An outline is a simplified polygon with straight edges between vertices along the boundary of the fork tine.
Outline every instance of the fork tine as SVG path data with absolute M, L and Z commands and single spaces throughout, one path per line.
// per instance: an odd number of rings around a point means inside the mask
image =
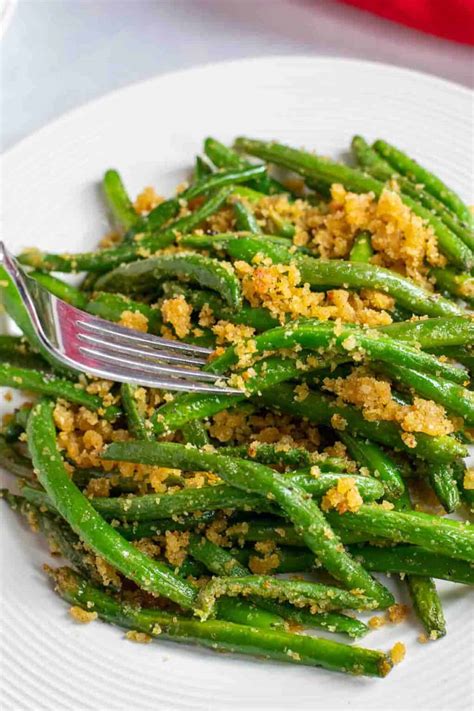
M 167 351 L 144 347 L 127 345 L 118 340 L 113 339 L 105 340 L 97 336 L 92 336 L 82 333 L 78 333 L 78 338 L 88 344 L 100 346 L 106 348 L 113 348 L 114 352 L 132 355 L 136 357 L 140 356 L 148 359 L 152 361 L 165 361 L 178 363 L 200 367 L 208 362 L 208 358 L 191 358 Z
M 109 371 L 105 363 L 103 368 L 98 367 L 94 369 L 97 376 L 107 379 L 122 382 L 140 385 L 146 387 L 162 389 L 170 391 L 178 391 L 207 393 L 221 395 L 242 395 L 242 391 L 225 386 L 217 386 L 210 383 L 189 381 L 176 378 L 159 377 L 156 375 L 150 375 L 143 371 L 138 371 L 128 368 L 124 368 L 114 364 Z
M 211 349 L 162 338 L 154 335 L 140 332 L 94 317 L 88 319 L 80 319 L 76 322 L 77 326 L 96 332 L 118 336 L 132 343 L 136 343 L 147 344 L 155 347 L 160 346 L 168 349 L 186 352 L 193 354 L 197 353 L 208 356 L 213 352 Z
M 164 374 L 168 374 L 176 377 L 210 381 L 215 382 L 222 379 L 222 375 L 203 371 L 202 370 L 168 366 L 161 364 L 143 361 L 137 361 L 93 348 L 85 347 L 81 346 L 79 350 L 100 360 L 119 365 L 124 365 L 133 370 L 143 371 L 159 375 Z

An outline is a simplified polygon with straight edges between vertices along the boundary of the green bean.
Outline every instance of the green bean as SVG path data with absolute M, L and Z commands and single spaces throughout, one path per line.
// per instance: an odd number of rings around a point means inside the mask
M 466 464 L 461 460 L 455 460 L 452 464 L 452 472 L 457 484 L 460 495 L 472 515 L 474 513 L 474 489 L 468 489 L 466 485 Z
M 451 468 L 448 464 L 438 463 L 432 463 L 427 469 L 428 478 L 431 485 L 444 509 L 449 513 L 454 511 L 460 506 L 460 497 L 456 482 Z
M 406 341 L 425 350 L 440 348 L 444 354 L 446 348 L 460 345 L 465 353 L 467 346 L 472 346 L 474 339 L 474 323 L 469 316 L 451 316 L 395 323 L 379 327 L 380 331 L 387 334 L 394 339 Z
M 153 594 L 164 595 L 186 608 L 193 607 L 195 599 L 195 590 L 178 577 L 166 566 L 146 556 L 120 536 L 95 510 L 89 500 L 84 496 L 70 479 L 57 447 L 51 404 L 43 399 L 32 410 L 27 429 L 29 445 L 38 479 L 44 487 L 54 506 L 83 542 L 126 576 L 133 580 L 145 590 Z
M 321 289 L 338 287 L 351 288 L 372 288 L 388 294 L 394 298 L 398 304 L 412 312 L 430 316 L 438 316 L 461 315 L 465 312 L 459 306 L 437 294 L 427 291 L 410 280 L 388 269 L 361 262 L 349 262 L 345 260 L 323 260 L 295 252 L 291 252 L 283 242 L 272 240 L 266 235 L 258 238 L 230 233 L 208 237 L 192 236 L 183 238 L 182 242 L 185 246 L 222 248 L 234 259 L 241 259 L 250 263 L 256 255 L 261 254 L 270 258 L 276 263 L 294 263 L 300 271 L 301 283 L 308 283 L 312 288 Z
M 410 575 L 407 581 L 408 588 L 418 616 L 422 622 L 431 640 L 438 639 L 446 634 L 446 627 L 444 615 L 440 599 L 437 592 L 435 584 L 431 578 L 419 577 L 415 575 Z
M 264 331 L 279 325 L 279 320 L 271 315 L 267 309 L 258 307 L 250 307 L 245 301 L 239 310 L 235 312 L 225 305 L 223 301 L 213 292 L 206 290 L 198 290 L 187 288 L 184 284 L 177 282 L 163 282 L 161 285 L 166 297 L 172 297 L 181 294 L 185 297 L 187 303 L 192 305 L 195 310 L 200 310 L 207 304 L 210 308 L 214 317 L 218 320 L 230 320 L 236 324 L 242 324 L 250 326 L 254 328 L 258 331 Z
M 176 196 L 160 204 L 150 212 L 146 219 L 146 226 L 147 230 L 155 230 L 161 228 L 167 221 L 178 213 L 182 204 L 194 199 L 199 196 L 209 194 L 218 189 L 249 181 L 253 178 L 261 177 L 266 173 L 266 169 L 264 165 L 256 166 L 250 164 L 246 167 L 224 171 L 211 172 L 200 180 Z
M 95 497 L 92 502 L 95 509 L 107 520 L 116 520 L 132 522 L 153 521 L 198 511 L 209 511 L 221 509 L 233 509 L 250 511 L 276 512 L 275 506 L 257 494 L 246 492 L 225 484 L 212 486 L 203 486 L 198 489 L 188 488 L 169 494 L 151 494 L 129 497 Z M 341 478 L 342 474 L 322 473 L 317 478 L 306 475 L 297 474 L 285 480 L 290 484 L 294 483 L 313 496 L 320 497 Z M 142 462 L 171 461 L 166 458 L 167 450 L 162 455 L 160 447 L 155 455 L 156 448 L 138 451 L 132 442 L 126 452 L 119 446 L 114 445 L 105 451 L 103 458 L 107 460 L 114 459 L 119 455 L 119 460 L 131 461 L 130 457 L 139 458 Z M 368 477 L 354 476 L 354 480 L 362 497 L 368 501 L 380 498 L 382 489 L 378 482 Z M 29 490 L 25 495 L 35 503 L 44 502 L 44 496 Z M 199 460 L 205 465 L 205 460 Z
M 474 569 L 471 564 L 464 561 L 458 560 L 414 546 L 403 546 L 385 547 L 365 545 L 350 547 L 352 554 L 359 560 L 366 569 L 376 572 L 397 573 L 408 575 L 432 577 L 469 585 L 474 585 Z
M 242 545 L 246 542 L 260 542 L 270 540 L 282 545 L 291 546 L 306 548 L 306 544 L 302 536 L 296 532 L 295 527 L 278 519 L 266 520 L 259 519 L 258 521 L 245 521 L 229 526 L 226 532 L 226 536 Z M 357 543 L 365 543 L 371 537 L 354 531 L 347 531 L 339 530 L 338 534 L 341 540 L 344 545 L 349 545 Z
M 369 263 L 374 254 L 371 243 L 371 235 L 366 231 L 362 231 L 357 234 L 349 255 L 350 262 L 356 262 Z
M 165 229 L 150 233 L 137 234 L 131 242 L 97 252 L 93 252 L 74 254 L 52 254 L 33 251 L 26 251 L 17 258 L 23 264 L 47 271 L 74 272 L 82 271 L 103 272 L 146 256 L 175 242 L 177 234 L 192 230 L 211 215 L 222 207 L 231 191 L 231 187 L 223 188 L 210 198 L 199 208 L 190 214 L 172 223 Z
M 251 599 L 256 605 L 279 615 L 286 620 L 290 620 L 306 627 L 314 627 L 347 634 L 352 637 L 358 637 L 368 633 L 368 627 L 363 623 L 345 615 L 331 612 L 324 612 L 314 613 L 304 610 L 296 609 L 291 605 L 279 603 L 256 596 Z M 230 552 L 205 538 L 191 535 L 189 547 L 190 554 L 205 565 L 213 574 L 220 576 L 233 576 L 240 577 L 249 575 L 248 569 Z M 305 569 L 300 567 L 293 570 L 300 570 Z M 301 552 L 297 556 L 301 557 Z
M 280 383 L 278 390 L 274 389 L 270 392 L 263 392 L 256 401 L 271 408 L 275 408 L 296 416 L 306 418 L 314 424 L 323 424 L 329 426 L 334 415 L 340 415 L 347 424 L 347 430 L 379 443 L 421 458 L 431 461 L 449 462 L 458 457 L 465 457 L 467 452 L 465 447 L 453 437 L 447 436 L 441 436 L 433 437 L 420 432 L 415 434 L 415 447 L 407 445 L 402 437 L 403 433 L 395 423 L 388 421 L 369 421 L 364 419 L 359 409 L 346 405 L 337 405 L 335 399 L 312 390 L 303 401 L 294 401 L 294 387 L 287 383 Z
M 104 175 L 103 180 L 103 189 L 113 216 L 118 225 L 125 230 L 132 228 L 143 226 L 143 220 L 136 211 L 126 191 L 119 173 L 115 170 L 109 168 Z
M 17 452 L 14 448 L 10 446 L 6 440 L 4 435 L 0 435 L 0 466 L 2 467 L 15 476 L 25 479 L 31 479 L 33 474 L 32 466 L 30 460 Z
M 7 363 L 0 363 L 0 385 L 33 392 L 54 397 L 63 398 L 77 404 L 98 412 L 107 419 L 115 419 L 119 413 L 119 409 L 115 406 L 105 407 L 102 400 L 99 396 L 88 393 L 83 386 L 72 381 L 27 369 L 13 366 Z
M 425 190 L 429 192 L 448 207 L 463 222 L 469 226 L 472 224 L 472 216 L 470 210 L 463 202 L 456 193 L 449 188 L 436 176 L 398 149 L 382 140 L 376 140 L 373 146 L 376 151 L 401 174 L 407 177 L 415 183 L 424 185 Z
M 342 472 L 346 471 L 349 463 L 345 458 L 325 456 L 317 452 L 312 452 L 300 447 L 293 447 L 288 449 L 280 448 L 276 445 L 255 441 L 249 445 L 225 446 L 219 448 L 219 452 L 224 455 L 247 459 L 269 465 L 279 465 L 295 469 L 301 467 L 309 467 L 315 465 L 322 471 L 329 472 Z
M 185 442 L 197 447 L 203 447 L 209 444 L 209 439 L 206 427 L 201 420 L 194 420 L 189 422 L 183 426 L 182 431 L 183 438 Z
M 344 431 L 340 431 L 338 434 L 341 440 L 346 446 L 350 454 L 360 465 L 368 468 L 372 476 L 380 479 L 384 486 L 389 498 L 397 498 L 401 496 L 405 490 L 405 485 L 398 466 L 391 458 L 376 445 L 370 441 L 357 438 Z
M 8 490 L 2 489 L 0 495 L 8 504 L 12 510 L 17 511 L 26 518 L 30 525 L 37 527 L 46 537 L 48 541 L 61 556 L 69 561 L 75 569 L 96 584 L 103 585 L 103 580 L 100 576 L 92 558 L 82 544 L 80 538 L 76 535 L 65 521 L 58 516 L 34 506 L 22 497 L 11 494 Z M 111 588 L 115 586 L 110 583 Z
M 390 671 L 392 664 L 388 655 L 377 651 L 346 645 L 329 640 L 275 631 L 256 629 L 247 626 L 216 620 L 201 622 L 157 609 L 134 608 L 129 604 L 123 604 L 87 582 L 67 569 L 60 569 L 55 575 L 57 591 L 68 603 L 96 611 L 100 618 L 116 625 L 166 639 L 195 644 L 216 650 L 245 654 L 311 666 L 322 666 L 327 669 L 360 675 L 384 676 Z
M 211 167 L 200 155 L 196 156 L 194 172 L 193 179 L 194 177 L 194 182 L 197 182 L 208 176 L 213 172 Z
M 454 270 L 447 267 L 441 268 L 434 268 L 430 270 L 430 275 L 435 278 L 437 288 L 465 301 L 470 305 L 474 305 L 474 278 L 468 273 L 458 273 Z
M 212 511 L 208 512 L 199 512 L 198 514 L 188 515 L 176 519 L 160 519 L 156 521 L 132 522 L 122 522 L 118 525 L 114 525 L 115 530 L 124 538 L 131 541 L 163 535 L 168 531 L 187 531 L 201 528 L 206 524 L 211 523 L 215 517 L 215 513 Z
M 127 419 L 128 430 L 135 439 L 148 440 L 152 438 L 152 432 L 151 428 L 147 427 L 147 421 L 139 411 L 138 404 L 135 395 L 137 388 L 129 383 L 122 383 L 120 388 L 122 405 Z
M 148 324 L 148 331 L 151 333 L 160 333 L 160 329 L 162 324 L 162 318 L 160 309 L 152 308 L 147 304 L 132 300 L 123 294 L 102 292 L 94 294 L 88 301 L 85 307 L 87 312 L 107 320 L 115 322 L 120 321 L 124 312 L 129 310 L 133 313 L 139 313 L 146 317 Z
M 329 529 L 325 518 L 314 501 L 309 499 L 304 489 L 287 477 L 259 464 L 202 452 L 194 448 L 170 443 L 117 443 L 109 446 L 104 456 L 116 460 L 144 459 L 147 452 L 148 460 L 163 465 L 172 460 L 175 466 L 210 470 L 217 472 L 221 478 L 229 484 L 250 493 L 257 494 L 278 504 L 298 528 L 308 546 L 320 558 L 321 562 L 333 576 L 340 580 L 350 588 L 358 588 L 381 605 L 390 604 L 391 594 L 377 582 L 367 575 L 363 568 L 354 564 L 341 547 L 338 537 Z
M 20 329 L 33 350 L 41 354 L 47 362 L 58 368 L 58 363 L 51 355 L 48 350 L 44 348 L 41 341 L 38 337 L 31 321 L 27 310 L 18 291 L 10 277 L 0 264 L 0 293 L 2 305 L 7 313 Z M 63 371 L 68 372 L 64 367 Z
M 30 349 L 26 341 L 23 337 L 4 335 L 0 335 L 0 361 L 5 361 L 13 365 L 39 370 L 50 370 L 49 364 L 40 354 L 36 353 Z
M 271 356 L 255 363 L 252 368 L 255 373 L 245 381 L 245 391 L 240 395 L 231 395 L 188 393 L 178 396 L 172 401 L 160 407 L 151 418 L 155 434 L 168 433 L 180 428 L 185 424 L 195 419 L 202 419 L 234 406 L 246 400 L 251 393 L 258 393 L 301 374 L 302 370 L 300 362 L 286 357 Z M 307 354 L 300 353 L 302 364 Z
M 355 136 L 352 141 L 352 148 L 360 166 L 373 177 L 385 182 L 395 178 L 402 192 L 438 216 L 447 227 L 460 238 L 470 249 L 474 249 L 474 236 L 471 230 L 462 225 L 454 214 L 441 202 L 427 191 L 418 183 L 414 183 L 408 178 L 398 175 L 393 167 L 385 160 L 360 136 Z
M 341 514 L 331 512 L 327 513 L 328 520 L 339 530 L 355 530 L 368 536 L 381 537 L 396 542 L 402 542 L 420 546 L 432 552 L 458 559 L 474 562 L 474 528 L 467 523 L 463 523 L 418 512 L 389 510 L 384 509 L 374 504 L 363 504 L 356 513 L 348 512 Z
M 117 268 L 100 277 L 97 283 L 98 290 L 113 291 L 119 291 L 129 293 L 146 290 L 153 287 L 159 278 L 173 276 L 183 276 L 192 282 L 218 292 L 231 308 L 238 309 L 241 303 L 240 283 L 231 266 L 197 253 L 180 252 L 173 254 L 167 254 L 146 259 L 128 264 Z
M 430 354 L 425 353 L 405 343 L 401 343 L 382 333 L 369 331 L 351 324 L 336 324 L 308 318 L 294 321 L 290 324 L 273 329 L 255 337 L 253 342 L 256 353 L 299 347 L 314 350 L 321 354 L 330 352 L 351 359 L 359 360 L 363 357 L 385 363 L 395 363 L 438 375 L 461 383 L 466 380 L 466 372 L 462 369 L 442 362 Z M 229 348 L 223 355 L 213 361 L 212 368 L 215 372 L 222 372 L 237 361 L 234 348 Z
M 236 227 L 238 231 L 247 231 L 254 234 L 260 234 L 262 231 L 252 211 L 243 203 L 237 200 L 233 202 L 233 206 L 236 223 Z
M 204 149 L 207 156 L 217 168 L 238 169 L 243 169 L 253 166 L 250 162 L 245 160 L 237 153 L 232 149 L 219 142 L 212 138 L 207 138 L 204 143 Z M 283 185 L 266 174 L 251 183 L 257 189 L 264 194 L 277 194 L 289 191 Z
M 375 367 L 401 384 L 405 388 L 412 389 L 426 399 L 434 401 L 444 406 L 449 412 L 463 417 L 468 426 L 474 425 L 474 394 L 469 390 L 448 380 L 392 363 L 385 363 Z
M 385 187 L 384 183 L 348 166 L 331 161 L 303 151 L 299 151 L 276 143 L 268 143 L 239 137 L 236 142 L 236 146 L 246 152 L 299 173 L 306 178 L 322 178 L 335 183 L 342 183 L 347 189 L 357 193 L 373 192 L 376 197 L 380 197 Z M 402 202 L 409 207 L 413 213 L 425 220 L 434 229 L 440 250 L 444 253 L 453 264 L 464 269 L 470 269 L 474 264 L 474 256 L 472 252 L 457 235 L 451 232 L 444 223 L 423 206 L 406 195 L 401 195 Z
M 31 403 L 23 403 L 20 407 L 15 410 L 10 420 L 3 426 L 3 433 L 7 442 L 10 443 L 14 443 L 18 441 L 22 433 L 25 432 L 27 422 L 31 409 Z
M 84 310 L 87 300 L 85 294 L 75 287 L 49 274 L 38 271 L 33 271 L 28 274 L 29 276 L 38 282 L 54 295 L 79 309 Z
M 355 594 L 338 588 L 317 583 L 296 580 L 279 579 L 271 576 L 257 575 L 237 577 L 215 577 L 200 589 L 197 604 L 200 617 L 205 621 L 213 611 L 216 599 L 223 595 L 230 596 L 249 595 L 289 602 L 299 607 L 307 605 L 319 612 L 344 609 L 363 610 L 375 609 L 378 605 L 375 601 L 360 594 Z

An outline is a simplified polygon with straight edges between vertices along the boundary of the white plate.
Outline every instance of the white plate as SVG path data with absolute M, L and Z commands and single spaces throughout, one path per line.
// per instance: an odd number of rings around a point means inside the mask
M 181 180 L 208 134 L 229 142 L 238 134 L 273 138 L 335 156 L 347 152 L 352 134 L 360 132 L 370 139 L 381 136 L 399 145 L 435 171 L 468 200 L 472 174 L 471 92 L 435 78 L 388 66 L 344 60 L 285 57 L 253 60 L 214 65 L 159 77 L 119 91 L 67 115 L 20 143 L 3 158 L 3 235 L 12 249 L 33 245 L 45 248 L 74 250 L 94 245 L 106 227 L 106 216 L 98 187 L 104 168 L 118 166 L 132 194 L 151 183 L 166 192 Z M 357 679 L 314 669 L 221 656 L 164 642 L 143 646 L 125 642 L 121 631 L 96 622 L 86 627 L 73 625 L 62 602 L 54 595 L 39 566 L 48 558 L 44 547 L 9 511 L 2 510 L 3 599 L 2 604 L 3 706 L 4 710 L 152 709 L 328 709 L 470 709 L 472 703 L 473 651 L 472 597 L 469 602 L 464 587 L 440 584 L 450 633 L 440 642 L 421 645 L 415 640 L 421 631 L 416 621 L 372 632 L 362 644 L 386 649 L 399 639 L 407 644 L 407 660 L 384 680 Z

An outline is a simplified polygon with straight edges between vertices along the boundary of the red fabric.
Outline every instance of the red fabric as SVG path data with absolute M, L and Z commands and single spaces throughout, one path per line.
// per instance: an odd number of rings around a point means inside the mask
M 462 43 L 469 44 L 474 44 L 474 0 L 342 0 L 347 3 L 385 18 L 434 35 Z

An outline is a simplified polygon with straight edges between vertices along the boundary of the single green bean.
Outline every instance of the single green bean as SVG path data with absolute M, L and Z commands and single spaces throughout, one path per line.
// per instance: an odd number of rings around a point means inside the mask
M 87 298 L 85 294 L 77 288 L 47 273 L 38 271 L 32 271 L 28 275 L 57 297 L 76 307 L 76 308 L 84 310 L 87 302 Z
M 172 276 L 185 277 L 192 282 L 215 291 L 220 294 L 230 308 L 237 309 L 241 306 L 241 296 L 240 283 L 230 264 L 223 263 L 218 260 L 195 253 L 180 252 L 153 257 L 121 266 L 100 277 L 97 283 L 97 289 L 107 291 L 116 291 L 129 293 L 146 291 L 156 285 L 159 278 Z
M 347 471 L 349 461 L 343 458 L 326 456 L 317 452 L 311 452 L 301 447 L 293 447 L 288 449 L 280 448 L 276 445 L 256 441 L 248 445 L 226 446 L 219 448 L 219 453 L 229 456 L 252 460 L 262 464 L 273 465 L 280 465 L 294 469 L 316 465 L 321 471 L 340 472 Z
M 397 573 L 408 575 L 431 577 L 474 586 L 474 569 L 472 565 L 464 561 L 458 560 L 414 546 L 397 546 L 391 547 L 369 546 L 351 546 L 351 552 L 362 564 L 367 569 L 374 572 Z
M 380 479 L 384 486 L 388 497 L 396 499 L 402 495 L 405 490 L 405 485 L 398 466 L 389 456 L 376 445 L 368 440 L 364 440 L 353 436 L 345 431 L 340 431 L 338 434 L 341 440 L 346 446 L 350 454 L 360 465 L 368 468 L 372 476 Z
M 449 464 L 437 463 L 432 463 L 427 469 L 428 479 L 440 502 L 445 510 L 450 514 L 460 506 L 460 496 L 456 481 L 452 469 Z
M 252 211 L 243 203 L 237 200 L 233 202 L 233 206 L 237 231 L 246 231 L 255 234 L 260 234 L 262 231 Z
M 53 397 L 62 398 L 98 412 L 107 419 L 115 419 L 119 413 L 119 408 L 115 406 L 105 407 L 102 400 L 99 396 L 88 393 L 83 386 L 70 380 L 49 375 L 24 368 L 15 367 L 7 363 L 0 363 L 0 385 L 33 392 Z
M 453 521 L 435 516 L 418 512 L 389 510 L 384 509 L 374 504 L 363 504 L 356 513 L 348 512 L 341 514 L 330 512 L 327 515 L 328 520 L 339 529 L 354 530 L 369 536 L 380 537 L 396 542 L 409 543 L 420 546 L 432 552 L 458 559 L 474 562 L 474 527 L 468 523 Z
M 299 607 L 307 605 L 319 612 L 344 609 L 363 610 L 375 609 L 378 605 L 375 601 L 360 594 L 355 594 L 339 588 L 311 582 L 281 579 L 263 575 L 254 575 L 238 577 L 215 577 L 200 589 L 197 604 L 201 619 L 205 621 L 213 611 L 216 600 L 223 595 L 230 596 L 249 595 L 289 602 Z
M 103 189 L 109 206 L 117 225 L 125 230 L 132 228 L 140 228 L 143 224 L 143 220 L 136 211 L 127 193 L 122 180 L 118 172 L 113 169 L 108 169 L 104 175 L 103 180 Z
M 122 383 L 120 391 L 122 405 L 127 419 L 128 429 L 130 433 L 135 439 L 148 440 L 152 438 L 152 432 L 151 428 L 147 427 L 147 421 L 139 411 L 138 404 L 135 397 L 136 387 L 128 383 Z
M 430 274 L 435 278 L 437 289 L 448 292 L 450 294 L 467 302 L 470 306 L 474 305 L 474 278 L 468 273 L 458 273 L 454 270 L 447 267 L 441 268 L 434 268 L 430 270 Z
M 374 252 L 371 243 L 371 235 L 366 231 L 362 231 L 355 237 L 353 245 L 349 254 L 349 258 L 351 262 L 356 262 L 369 263 L 374 254 Z
M 435 583 L 431 578 L 421 577 L 414 575 L 410 575 L 407 581 L 407 585 L 417 614 L 423 624 L 430 639 L 434 640 L 446 635 L 446 625 L 443 611 L 440 599 L 437 592 Z

